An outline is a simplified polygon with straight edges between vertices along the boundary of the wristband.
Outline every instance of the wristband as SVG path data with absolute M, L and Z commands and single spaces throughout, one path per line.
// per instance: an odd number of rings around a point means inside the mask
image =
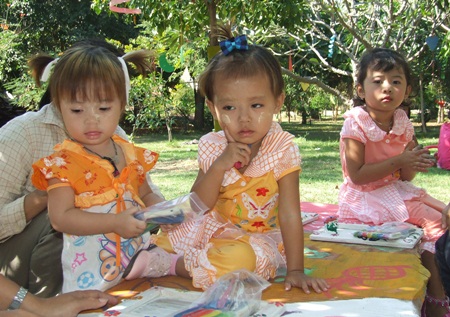
M 8 310 L 14 310 L 18 309 L 21 305 L 24 299 L 27 294 L 28 290 L 22 287 L 20 287 L 18 291 L 10 305 L 9 304 Z

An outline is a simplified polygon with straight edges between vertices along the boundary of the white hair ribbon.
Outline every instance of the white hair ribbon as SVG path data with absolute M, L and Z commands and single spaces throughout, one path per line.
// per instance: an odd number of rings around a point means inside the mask
M 119 60 L 121 64 L 125 79 L 126 91 L 126 98 L 128 104 L 129 93 L 131 85 L 127 66 L 125 61 L 123 58 L 128 54 L 126 54 L 122 57 L 118 57 Z
M 51 61 L 51 62 L 47 64 L 41 76 L 40 81 L 43 82 L 47 82 L 50 76 L 50 74 L 54 66 L 57 62 L 60 59 L 58 58 L 55 59 Z

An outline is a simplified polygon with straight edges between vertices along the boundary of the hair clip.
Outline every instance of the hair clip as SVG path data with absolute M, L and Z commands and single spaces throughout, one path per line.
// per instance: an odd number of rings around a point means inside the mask
M 248 50 L 248 47 L 246 35 L 239 35 L 241 36 L 234 37 L 220 42 L 219 44 L 222 51 L 224 55 L 227 55 L 231 53 L 234 49 L 239 50 Z
M 56 63 L 58 62 L 59 58 L 56 58 L 47 64 L 46 67 L 45 67 L 40 79 L 41 82 L 45 82 L 49 79 L 50 75 L 51 72 Z
M 128 69 L 125 61 L 124 58 L 125 57 L 126 57 L 128 53 L 124 55 L 123 56 L 123 57 L 118 57 L 118 61 L 119 60 L 124 74 L 126 91 L 126 100 L 128 104 L 128 102 L 130 89 L 131 87 L 129 75 Z

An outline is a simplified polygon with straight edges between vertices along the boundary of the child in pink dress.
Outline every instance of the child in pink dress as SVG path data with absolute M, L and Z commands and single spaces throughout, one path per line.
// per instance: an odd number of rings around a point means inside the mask
M 426 172 L 433 163 L 427 150 L 417 147 L 413 139 L 414 129 L 405 112 L 398 108 L 411 92 L 411 75 L 409 66 L 403 57 L 395 51 L 380 48 L 369 51 L 363 56 L 360 62 L 357 75 L 357 94 L 365 103 L 361 106 L 355 107 L 344 114 L 345 119 L 341 133 L 340 144 L 340 151 L 344 180 L 339 192 L 339 219 L 355 218 L 363 222 L 378 224 L 397 221 L 412 223 L 424 229 L 423 241 L 420 246 L 422 263 L 432 273 L 427 288 L 426 304 L 424 308 L 429 316 L 447 316 L 448 304 L 434 259 L 435 242 L 444 232 L 443 211 L 445 204 L 433 198 L 422 189 L 415 186 L 411 182 L 417 172 Z
M 299 188 L 300 154 L 293 135 L 282 130 L 279 124 L 273 122 L 273 115 L 279 112 L 284 100 L 284 85 L 279 63 L 269 51 L 261 47 L 247 44 L 245 36 L 231 38 L 229 30 L 226 36 L 231 39 L 220 42 L 222 51 L 212 59 L 199 81 L 199 86 L 207 99 L 207 106 L 224 131 L 210 133 L 200 138 L 198 158 L 200 169 L 192 189 L 212 210 L 201 219 L 165 229 L 162 235 L 153 236 L 153 242 L 158 246 L 148 251 L 141 251 L 126 279 L 146 276 L 151 277 L 173 274 L 192 278 L 194 286 L 205 289 L 212 285 L 219 277 L 229 272 L 244 268 L 266 279 L 274 278 L 279 271 L 286 271 L 285 288 L 298 287 L 309 293 L 311 288 L 317 292 L 326 291 L 329 286 L 323 279 L 308 276 L 304 272 L 304 239 L 300 211 Z

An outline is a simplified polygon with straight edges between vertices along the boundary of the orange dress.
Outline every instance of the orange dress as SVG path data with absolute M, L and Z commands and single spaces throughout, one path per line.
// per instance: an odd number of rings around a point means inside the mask
M 88 212 L 105 213 L 118 213 L 133 206 L 145 206 L 138 195 L 140 186 L 145 180 L 145 175 L 157 162 L 158 154 L 146 149 L 135 146 L 117 136 L 113 136 L 113 140 L 121 147 L 126 159 L 126 166 L 117 178 L 113 176 L 113 167 L 109 162 L 84 150 L 81 144 L 68 140 L 54 147 L 55 153 L 34 163 L 32 180 L 35 187 L 41 190 L 47 190 L 49 179 L 56 178 L 69 184 L 75 194 L 75 206 Z M 64 279 L 63 286 L 63 292 L 86 289 L 96 289 L 105 290 L 115 285 L 119 282 L 124 271 L 133 255 L 149 243 L 148 232 L 134 239 L 124 239 L 113 233 L 85 236 L 79 236 L 64 234 L 64 244 L 62 258 Z
M 172 228 L 166 233 L 152 236 L 153 242 L 168 251 L 183 254 L 186 268 L 192 276 L 194 286 L 206 289 L 219 277 L 231 271 L 245 267 L 266 279 L 274 277 L 278 269 L 285 268 L 285 258 L 278 218 L 278 180 L 290 173 L 300 170 L 300 155 L 298 147 L 293 141 L 294 136 L 282 130 L 278 123 L 273 123 L 270 130 L 262 142 L 259 152 L 252 160 L 243 175 L 235 167 L 225 173 L 216 207 L 202 218 Z M 223 132 L 205 134 L 200 140 L 198 159 L 201 168 L 205 173 L 215 160 L 225 149 L 228 143 Z

